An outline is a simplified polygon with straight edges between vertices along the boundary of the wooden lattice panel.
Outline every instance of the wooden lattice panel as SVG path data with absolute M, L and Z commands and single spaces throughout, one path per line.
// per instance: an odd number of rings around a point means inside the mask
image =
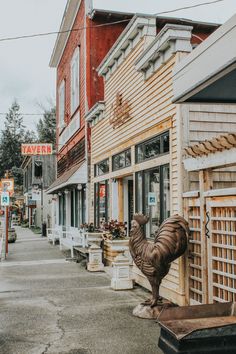
M 236 196 L 229 196 L 227 197 L 220 197 L 210 198 L 207 202 L 207 211 L 209 218 L 209 223 L 207 226 L 210 232 L 210 236 L 208 246 L 208 269 L 209 291 L 209 302 L 221 302 L 236 301 Z
M 191 233 L 189 238 L 188 255 L 188 282 L 187 286 L 189 290 L 189 300 L 190 304 L 198 304 L 203 302 L 203 271 L 202 248 L 201 231 L 201 227 L 200 220 L 201 222 L 200 213 L 200 202 L 199 198 L 186 198 L 185 202 L 186 208 L 185 218 L 188 220 Z

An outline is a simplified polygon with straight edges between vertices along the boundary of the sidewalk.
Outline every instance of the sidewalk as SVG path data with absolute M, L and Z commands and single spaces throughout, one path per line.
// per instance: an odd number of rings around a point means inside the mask
M 104 273 L 95 274 L 87 272 L 81 264 L 66 261 L 58 246 L 49 245 L 46 239 L 34 234 L 28 229 L 17 228 L 18 239 L 15 244 L 9 244 L 9 255 L 7 261 L 0 263 L 0 354 L 129 354 L 155 354 L 162 353 L 158 346 L 159 327 L 155 321 L 138 319 L 132 316 L 132 309 L 149 295 L 137 286 L 136 290 L 116 292 L 110 289 L 110 278 Z

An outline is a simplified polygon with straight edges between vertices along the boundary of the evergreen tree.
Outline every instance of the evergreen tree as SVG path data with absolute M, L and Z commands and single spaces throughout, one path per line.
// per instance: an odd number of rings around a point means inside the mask
M 47 109 L 44 108 L 44 114 L 42 119 L 40 119 L 38 125 L 37 123 L 37 128 L 38 138 L 40 143 L 52 143 L 54 147 L 56 143 L 56 109 L 54 106 L 53 108 Z
M 15 185 L 22 185 L 22 172 L 20 168 L 23 158 L 21 154 L 21 144 L 27 142 L 32 142 L 36 140 L 35 132 L 26 131 L 25 127 L 23 123 L 23 118 L 20 112 L 20 107 L 18 103 L 14 101 L 6 116 L 4 124 L 4 128 L 1 133 L 0 140 L 0 177 L 2 178 L 5 172 L 9 171 L 12 176 L 15 180 Z

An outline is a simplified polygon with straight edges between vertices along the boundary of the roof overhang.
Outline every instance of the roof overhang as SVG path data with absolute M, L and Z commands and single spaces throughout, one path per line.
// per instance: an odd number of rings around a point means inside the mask
M 81 163 L 77 165 L 72 167 L 69 171 L 67 171 L 61 176 L 51 185 L 47 191 L 47 194 L 54 194 L 59 191 L 71 186 L 79 184 L 86 184 L 87 182 L 87 166 L 85 161 L 82 161 Z
M 105 57 L 97 69 L 99 75 L 108 78 L 125 59 L 128 54 L 132 50 L 135 43 L 145 36 L 149 36 L 154 39 L 156 35 L 156 17 L 152 16 L 140 15 L 136 14 L 131 20 L 119 37 Z
M 219 28 L 203 42 L 190 54 L 186 57 L 175 67 L 173 81 L 174 79 L 174 97 L 173 101 L 177 103 L 187 102 L 192 103 L 236 103 L 236 21 L 236 14 L 232 18 Z
M 59 63 L 67 42 L 69 36 L 79 9 L 81 2 L 81 0 L 68 0 L 64 13 L 63 17 L 59 31 L 60 32 L 57 37 L 52 54 L 49 65 L 51 67 L 57 67 Z
M 90 110 L 86 115 L 85 117 L 86 121 L 92 125 L 94 125 L 104 117 L 105 106 L 105 102 L 103 101 L 98 101 Z

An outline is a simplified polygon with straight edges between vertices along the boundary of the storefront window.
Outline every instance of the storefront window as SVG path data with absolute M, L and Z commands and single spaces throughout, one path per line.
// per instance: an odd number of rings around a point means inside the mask
M 165 165 L 149 170 L 141 171 L 136 174 L 136 207 L 135 205 L 136 212 L 141 212 L 149 216 L 149 221 L 146 227 L 146 233 L 148 237 L 155 237 L 155 233 L 158 229 L 163 220 L 170 216 L 170 193 L 169 170 L 169 165 Z
M 169 131 L 163 134 L 159 135 L 140 144 L 135 147 L 136 155 L 136 163 L 143 162 L 143 161 L 157 157 L 162 154 L 169 152 Z
M 106 159 L 102 161 L 94 166 L 95 167 L 94 172 L 95 170 L 95 176 L 99 176 L 105 174 L 109 172 L 109 159 Z
M 65 226 L 66 218 L 66 209 L 65 196 L 63 193 L 60 197 L 59 195 L 59 225 L 61 225 Z
M 131 150 L 129 149 L 127 150 L 122 152 L 112 157 L 112 165 L 113 171 L 114 171 L 127 167 L 131 165 Z
M 83 186 L 81 190 L 76 189 L 76 188 L 71 191 L 71 226 L 76 228 L 78 227 L 85 222 L 85 194 Z
M 106 221 L 108 221 L 108 188 L 108 181 L 103 181 L 105 182 L 100 182 L 95 184 L 95 224 L 98 228 L 99 227 L 101 222 Z

